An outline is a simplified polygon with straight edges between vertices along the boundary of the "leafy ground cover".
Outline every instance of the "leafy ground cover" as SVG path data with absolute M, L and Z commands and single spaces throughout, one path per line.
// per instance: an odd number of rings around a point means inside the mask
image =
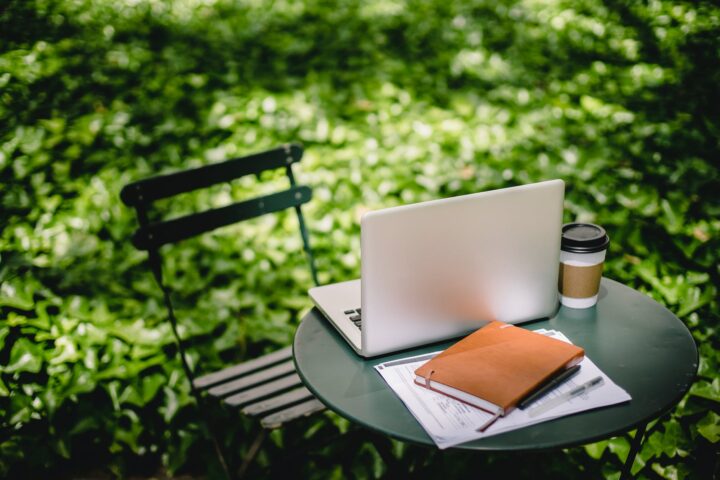
M 359 275 L 358 216 L 369 209 L 560 177 L 567 181 L 566 219 L 604 224 L 613 241 L 605 274 L 647 293 L 677 314 L 691 330 L 702 355 L 697 381 L 678 407 L 654 423 L 633 470 L 641 478 L 708 478 L 718 474 L 717 446 L 720 435 L 718 362 L 720 187 L 717 157 L 720 126 L 720 8 L 711 2 L 631 1 L 320 1 L 138 0 L 8 0 L 0 10 L 0 358 L 0 475 L 11 477 L 78 476 L 89 471 L 119 477 L 162 471 L 216 476 L 219 471 L 174 351 L 159 292 L 143 262 L 128 240 L 135 226 L 132 212 L 122 206 L 118 194 L 124 183 L 153 174 L 208 163 L 292 141 L 307 148 L 299 179 L 314 187 L 315 197 L 307 209 L 323 283 Z M 192 343 L 193 363 L 205 371 L 288 344 L 299 319 L 310 306 L 304 291 L 311 285 L 291 216 L 280 216 L 189 240 L 167 251 L 165 267 L 180 306 L 182 333 Z M 628 454 L 628 437 L 541 456 L 479 456 L 435 452 L 395 442 L 392 454 L 409 473 L 463 477 L 469 472 L 516 472 L 519 479 L 544 473 L 548 478 L 618 477 L 618 463 Z M 389 472 L 370 442 L 326 445 L 297 468 L 307 476 L 373 478 Z M 261 466 L 276 462 L 294 440 L 343 434 L 353 427 L 329 413 L 273 436 L 257 462 Z M 200 205 L 221 205 L 255 191 L 243 181 L 168 206 L 179 214 Z M 246 452 L 257 427 L 228 412 L 217 412 L 230 451 Z

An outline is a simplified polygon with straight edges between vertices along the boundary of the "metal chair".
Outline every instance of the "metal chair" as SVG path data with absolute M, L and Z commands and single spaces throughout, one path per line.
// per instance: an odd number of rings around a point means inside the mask
M 190 381 L 192 392 L 200 406 L 204 398 L 216 398 L 232 409 L 240 409 L 243 414 L 259 418 L 263 429 L 251 446 L 239 471 L 241 477 L 260 449 L 268 429 L 278 428 L 291 421 L 321 411 L 325 408 L 302 383 L 294 368 L 291 346 L 260 357 L 211 373 L 196 377 L 188 362 L 184 343 L 178 333 L 177 324 L 169 289 L 164 281 L 160 247 L 180 241 L 234 223 L 291 208 L 296 212 L 303 244 L 314 283 L 318 285 L 316 269 L 301 206 L 311 200 L 312 192 L 309 187 L 296 184 L 292 169 L 293 164 L 300 161 L 304 150 L 299 145 L 289 144 L 272 150 L 201 167 L 140 180 L 126 185 L 120 195 L 123 202 L 136 210 L 139 226 L 132 238 L 134 247 L 148 252 L 149 265 L 163 294 L 168 316 L 185 374 Z M 244 176 L 284 168 L 290 183 L 289 189 L 185 216 L 159 221 L 150 221 L 149 213 L 155 201 L 230 181 Z M 220 445 L 213 434 L 215 448 L 225 472 L 230 476 Z M 155 207 L 151 212 L 158 213 Z

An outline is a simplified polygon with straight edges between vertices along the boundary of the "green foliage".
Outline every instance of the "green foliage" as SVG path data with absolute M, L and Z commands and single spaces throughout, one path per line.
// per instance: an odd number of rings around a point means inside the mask
M 314 187 L 315 199 L 306 209 L 323 283 L 359 275 L 359 216 L 368 209 L 559 177 L 567 181 L 566 218 L 603 224 L 613 239 L 605 274 L 647 293 L 677 314 L 690 328 L 701 350 L 699 379 L 678 407 L 653 425 L 632 471 L 645 478 L 708 478 L 713 472 L 719 432 L 718 303 L 720 234 L 719 109 L 720 8 L 709 2 L 550 1 L 299 1 L 251 2 L 180 0 L 171 1 L 9 0 L 0 13 L 0 315 L 0 475 L 39 477 L 51 471 L 75 472 L 102 465 L 118 476 L 165 469 L 215 472 L 211 449 L 174 352 L 161 298 L 141 255 L 128 242 L 136 221 L 117 196 L 124 183 L 153 174 L 208 163 L 296 140 L 307 147 L 299 179 Z M 206 371 L 289 343 L 298 320 L 310 305 L 304 292 L 311 284 L 291 215 L 282 215 L 213 233 L 167 249 L 165 269 L 175 295 L 183 336 L 192 343 L 193 363 Z M 604 475 L 614 479 L 630 445 L 622 436 L 554 457 L 547 473 L 563 466 L 568 476 Z M 332 464 L 332 451 L 312 465 L 322 477 L 376 477 L 385 472 L 376 451 L 366 443 L 352 466 Z M 173 213 L 187 212 L 199 205 L 221 205 L 258 191 L 252 182 L 241 181 L 167 205 Z M 396 456 L 415 471 L 438 468 L 444 457 L 397 446 Z M 233 417 L 226 435 L 242 452 L 249 448 L 254 426 Z M 467 458 L 452 466 L 460 477 L 463 465 L 480 466 Z M 348 424 L 328 414 L 334 427 L 344 432 Z M 327 433 L 318 419 L 307 432 Z M 277 451 L 285 444 L 282 433 L 273 438 Z M 272 462 L 274 450 L 262 454 L 260 463 Z M 508 465 L 493 456 L 483 466 Z

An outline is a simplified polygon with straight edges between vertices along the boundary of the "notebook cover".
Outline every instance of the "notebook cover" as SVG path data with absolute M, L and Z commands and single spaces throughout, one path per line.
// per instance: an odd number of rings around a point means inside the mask
M 584 350 L 577 346 L 498 321 L 489 324 L 466 337 L 437 356 L 416 370 L 415 374 L 426 379 L 431 370 L 430 388 L 434 382 L 443 384 L 480 398 L 501 408 L 506 413 L 541 384 L 568 367 L 581 362 L 584 356 Z

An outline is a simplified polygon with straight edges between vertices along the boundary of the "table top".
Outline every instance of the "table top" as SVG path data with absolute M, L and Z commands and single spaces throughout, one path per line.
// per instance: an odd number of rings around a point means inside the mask
M 615 382 L 631 395 L 631 402 L 581 413 L 463 444 L 456 448 L 492 451 L 534 450 L 582 445 L 623 433 L 658 417 L 676 405 L 693 384 L 698 366 L 698 352 L 694 340 L 687 328 L 674 314 L 646 295 L 607 278 L 602 278 L 598 304 L 593 308 L 579 310 L 561 307 L 552 318 L 520 325 L 531 330 L 542 328 L 560 330 L 575 344 L 584 347 L 587 356 Z M 434 445 L 431 439 L 373 367 L 385 361 L 444 349 L 458 340 L 444 342 L 369 359 L 358 356 L 315 307 L 303 319 L 296 333 L 293 346 L 297 369 L 306 386 L 329 408 L 352 421 L 400 440 L 423 444 Z

